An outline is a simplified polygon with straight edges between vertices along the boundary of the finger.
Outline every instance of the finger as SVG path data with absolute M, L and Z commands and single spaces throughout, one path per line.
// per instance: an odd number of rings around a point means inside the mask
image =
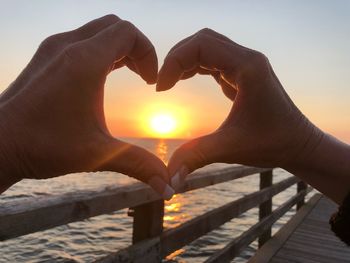
M 229 43 L 234 43 L 234 42 L 225 36 L 214 31 L 215 30 L 207 29 L 203 29 L 200 31 L 204 34 L 207 34 L 215 37 L 224 41 L 227 41 Z M 187 37 L 179 42 L 174 46 L 172 47 L 168 53 L 169 54 L 179 47 L 186 43 L 194 37 L 194 35 L 190 35 L 192 36 Z
M 93 36 L 97 33 L 114 23 L 120 21 L 120 18 L 114 15 L 108 15 L 89 22 L 81 27 L 72 31 L 57 34 L 49 37 L 42 42 L 34 56 L 29 64 L 21 73 L 15 81 L 10 86 L 5 92 L 3 92 L 0 98 L 0 103 L 6 101 L 16 94 L 25 87 L 27 82 L 37 73 L 39 72 L 55 58 L 57 54 L 61 51 L 67 46 L 73 43 Z
M 157 78 L 157 73 L 158 67 L 157 58 L 154 47 L 150 41 L 133 25 L 129 22 L 121 20 L 102 31 L 91 38 L 77 43 L 69 47 L 65 50 L 65 54 L 78 66 L 82 67 L 81 63 L 85 63 L 87 67 L 83 70 L 91 70 L 95 73 L 98 71 L 108 72 L 112 69 L 114 65 L 120 65 L 124 61 L 131 60 L 135 69 L 144 80 L 148 83 L 155 83 Z
M 172 156 L 169 161 L 168 166 L 169 175 L 171 179 L 171 185 L 175 190 L 179 190 L 183 184 L 185 179 L 188 174 L 197 169 L 206 165 L 217 162 L 230 162 L 227 159 L 227 155 L 224 151 L 224 147 L 220 147 L 223 145 L 227 145 L 227 140 L 228 136 L 225 135 L 225 131 L 217 131 L 217 132 L 192 140 L 184 144 L 177 149 Z
M 153 45 L 150 41 L 141 31 L 137 30 L 136 40 L 132 51 L 128 56 L 133 62 L 140 76 L 149 84 L 154 84 L 157 82 L 158 70 L 158 61 L 155 49 Z
M 190 35 L 192 36 L 187 37 L 184 39 L 180 41 L 172 47 L 168 53 L 168 55 L 178 48 L 179 47 L 186 43 L 194 37 L 194 35 Z
M 224 95 L 232 101 L 236 98 L 237 92 L 237 90 L 230 84 L 222 78 L 220 72 L 218 71 L 214 71 L 206 69 L 200 67 L 193 70 L 186 72 L 182 73 L 181 80 L 184 80 L 192 77 L 196 74 L 207 75 L 211 75 L 221 87 L 224 94 Z
M 94 20 L 93 20 L 78 28 L 71 31 L 69 31 L 50 36 L 41 43 L 37 52 L 38 53 L 44 53 L 44 56 L 39 54 L 38 60 L 43 63 L 48 63 L 48 60 L 53 59 L 55 55 L 61 52 L 64 48 L 73 43 L 87 39 L 92 37 L 105 29 L 121 20 L 120 18 L 115 15 L 107 15 Z
M 113 14 L 108 14 L 110 15 L 107 15 L 91 21 L 80 27 L 74 30 L 67 32 L 66 33 L 66 34 L 71 35 L 72 41 L 78 41 L 80 40 L 89 38 L 93 36 L 97 33 L 115 23 L 116 23 L 121 20 L 119 17 Z
M 109 142 L 103 154 L 103 157 L 96 170 L 112 171 L 122 173 L 135 178 L 143 182 L 148 184 L 165 199 L 170 200 L 175 191 L 169 186 L 168 181 L 169 181 L 167 169 L 163 162 L 153 154 L 137 146 L 133 145 L 113 139 L 112 142 Z
M 232 41 L 223 40 L 213 35 L 211 30 L 205 30 L 199 32 L 187 41 L 174 50 L 166 57 L 163 65 L 159 73 L 157 86 L 157 90 L 161 91 L 169 89 L 176 84 L 176 82 L 180 80 L 184 73 L 200 67 L 210 70 L 215 70 L 223 74 L 227 72 L 233 73 L 241 61 L 242 49 Z
M 132 71 L 139 75 L 140 75 L 140 71 L 139 71 L 138 67 L 136 67 L 135 63 L 130 58 L 126 57 L 124 59 L 113 64 L 112 70 L 115 70 L 124 66 L 126 66 Z
M 206 75 L 210 75 L 214 77 L 215 78 L 217 72 L 215 71 L 210 70 L 202 68 L 203 67 L 198 67 L 189 71 L 184 72 L 181 77 L 181 80 L 184 80 L 192 77 L 196 74 Z
M 127 66 L 129 69 L 137 74 L 140 74 L 133 61 L 131 60 L 127 57 L 124 58 L 124 59 L 115 63 L 114 64 L 112 68 L 112 70 L 115 70 L 124 66 Z
M 226 97 L 232 101 L 234 101 L 237 95 L 237 90 L 231 85 L 221 78 L 219 79 L 219 83 L 223 92 Z

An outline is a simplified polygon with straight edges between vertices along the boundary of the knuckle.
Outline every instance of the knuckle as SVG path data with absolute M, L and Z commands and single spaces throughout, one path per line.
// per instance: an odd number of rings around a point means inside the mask
M 137 30 L 135 26 L 130 22 L 125 20 L 120 20 L 120 21 L 116 23 L 112 30 L 110 31 L 109 32 L 108 38 L 114 37 L 117 35 L 122 35 L 127 38 L 130 39 L 136 39 L 137 34 Z
M 59 57 L 62 64 L 65 68 L 65 69 L 69 71 L 71 76 L 81 76 L 81 75 L 86 73 L 87 68 L 90 68 L 86 65 L 88 65 L 87 60 L 82 51 L 80 45 L 76 44 L 74 44 L 67 47 L 60 53 Z
M 107 21 L 110 21 L 111 23 L 120 21 L 120 18 L 114 14 L 109 14 L 103 17 L 103 19 Z
M 269 62 L 268 58 L 262 53 L 261 52 L 252 50 L 247 54 L 244 65 L 242 67 L 241 71 L 242 75 L 241 76 L 246 79 L 251 79 L 262 78 L 269 74 L 270 69 Z
M 136 31 L 136 27 L 129 21 L 125 20 L 122 20 L 118 22 L 121 27 L 126 30 L 131 32 Z
M 267 66 L 269 62 L 268 63 L 268 58 L 262 53 L 258 51 L 252 51 L 250 55 L 250 63 L 251 63 L 259 67 L 265 67 Z
M 60 34 L 56 34 L 48 37 L 43 41 L 41 43 L 39 47 L 39 51 L 47 53 L 53 52 L 57 50 L 61 43 L 63 38 L 63 34 L 61 32 Z
M 205 43 L 208 38 L 212 35 L 214 31 L 208 28 L 203 28 L 205 29 L 202 29 L 195 34 L 194 39 L 195 42 Z
M 74 44 L 65 48 L 62 53 L 63 56 L 72 62 L 77 62 L 82 58 L 80 48 L 78 45 Z
M 199 29 L 198 34 L 205 34 L 206 35 L 214 33 L 214 30 L 213 30 L 209 28 L 204 28 L 200 30 Z

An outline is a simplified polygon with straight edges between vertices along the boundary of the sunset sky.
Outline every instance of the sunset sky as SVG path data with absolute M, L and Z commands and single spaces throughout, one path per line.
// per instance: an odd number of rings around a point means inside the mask
M 73 29 L 95 18 L 111 13 L 131 21 L 149 37 L 156 49 L 160 66 L 169 49 L 180 40 L 204 27 L 209 27 L 227 36 L 241 44 L 260 51 L 267 55 L 285 89 L 300 109 L 315 123 L 324 130 L 349 143 L 350 135 L 350 1 L 185 1 L 118 1 L 114 0 L 78 1 L 65 0 L 57 1 L 40 0 L 34 1 L 0 0 L 0 91 L 4 90 L 16 77 L 31 58 L 41 41 L 49 35 Z M 168 92 L 156 93 L 155 86 L 148 86 L 135 74 L 125 69 L 111 73 L 106 84 L 105 99 L 105 109 L 108 125 L 113 134 L 117 136 L 147 137 L 156 135 L 149 128 L 151 118 L 156 114 L 164 112 L 174 116 L 178 127 L 169 136 L 188 138 L 198 136 L 212 131 L 223 121 L 231 106 L 230 102 L 225 98 L 220 89 L 210 77 L 200 76 L 178 83 L 176 87 Z

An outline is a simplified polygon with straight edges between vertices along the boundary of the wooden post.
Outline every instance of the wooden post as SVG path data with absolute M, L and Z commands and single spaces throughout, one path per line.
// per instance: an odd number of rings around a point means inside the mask
M 270 199 L 260 204 L 259 209 L 259 221 L 261 221 L 265 217 L 270 215 L 272 211 L 272 198 L 270 198 Z M 260 173 L 260 190 L 265 188 L 271 186 L 273 181 L 273 174 L 272 170 L 269 171 Z M 259 236 L 258 240 L 258 244 L 259 248 L 267 241 L 271 238 L 271 227 L 265 232 Z
M 132 243 L 134 244 L 145 239 L 155 237 L 161 234 L 163 230 L 164 203 L 164 200 L 159 200 L 152 202 L 141 205 L 131 208 L 128 214 L 134 218 L 133 223 L 133 232 Z
M 306 183 L 302 181 L 301 181 L 297 183 L 297 193 L 298 193 L 306 189 L 307 189 L 307 183 Z M 303 199 L 299 202 L 298 202 L 296 206 L 298 211 L 305 203 L 305 197 L 303 197 Z

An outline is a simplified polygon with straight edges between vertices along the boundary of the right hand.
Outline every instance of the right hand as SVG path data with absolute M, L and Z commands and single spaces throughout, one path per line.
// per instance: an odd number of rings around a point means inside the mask
M 189 141 L 176 150 L 169 161 L 168 168 L 172 180 L 172 184 L 176 189 L 183 182 L 187 174 L 198 168 L 214 162 L 235 163 L 263 167 L 286 167 L 302 155 L 308 154 L 317 143 L 323 133 L 307 120 L 290 99 L 275 74 L 268 60 L 263 54 L 239 45 L 226 37 L 210 29 L 204 29 L 183 40 L 173 47 L 168 54 L 158 76 L 157 91 L 164 91 L 170 89 L 180 80 L 189 78 L 197 73 L 212 75 L 221 87 L 225 95 L 233 102 L 231 110 L 227 118 L 216 131 L 208 135 Z

